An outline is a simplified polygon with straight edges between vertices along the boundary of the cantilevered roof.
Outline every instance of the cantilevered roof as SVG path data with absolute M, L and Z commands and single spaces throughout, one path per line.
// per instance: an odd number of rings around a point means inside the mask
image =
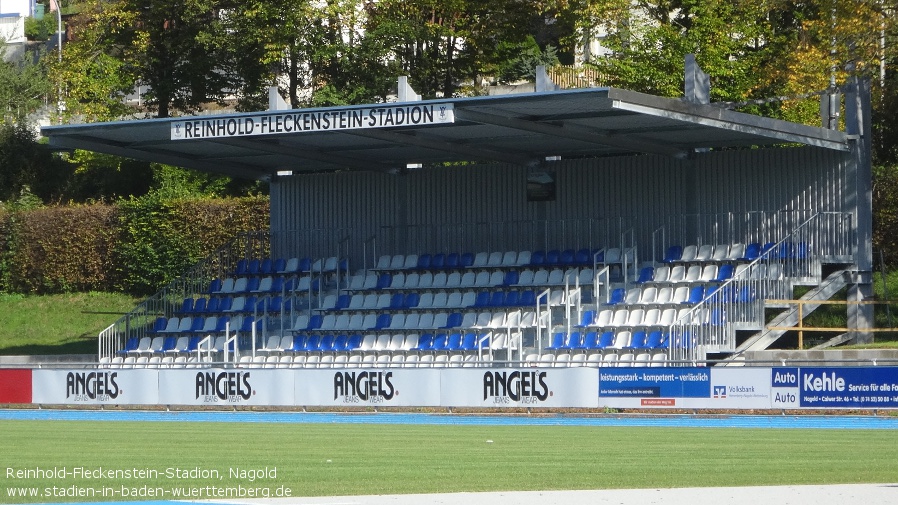
M 848 151 L 850 137 L 842 132 L 740 113 L 717 107 L 611 88 L 592 88 L 574 90 L 412 102 L 112 122 L 44 127 L 42 131 L 54 148 L 83 149 L 252 179 L 264 179 L 284 170 L 296 174 L 344 170 L 397 171 L 409 165 L 469 161 L 493 161 L 532 166 L 551 156 L 571 158 L 646 153 L 680 158 L 702 149 L 795 143 Z

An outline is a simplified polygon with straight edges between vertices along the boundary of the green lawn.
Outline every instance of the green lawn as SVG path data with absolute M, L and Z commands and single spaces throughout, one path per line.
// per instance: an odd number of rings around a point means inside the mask
M 894 482 L 898 445 L 890 442 L 894 434 L 881 431 L 579 427 L 271 424 L 222 423 L 7 421 L 0 423 L 4 449 L 0 458 L 0 502 L 9 503 L 74 500 L 44 496 L 30 498 L 12 497 L 10 489 L 61 487 L 158 487 L 164 490 L 209 486 L 242 486 L 289 489 L 294 496 L 419 493 L 515 490 L 551 490 Z M 11 471 L 62 467 L 113 470 L 156 470 L 159 478 L 85 479 L 17 479 Z M 218 479 L 167 479 L 165 469 L 218 471 Z M 250 479 L 231 475 L 230 469 L 263 469 L 276 470 L 276 478 Z M 108 501 L 122 498 L 87 497 L 77 501 Z
M 61 295 L 31 296 L 0 294 L 0 355 L 67 354 L 97 353 L 97 337 L 100 332 L 136 306 L 139 300 L 126 295 L 107 293 L 74 293 Z

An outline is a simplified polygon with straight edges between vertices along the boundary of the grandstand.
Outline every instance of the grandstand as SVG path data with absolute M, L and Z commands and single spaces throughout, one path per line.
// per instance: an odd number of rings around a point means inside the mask
M 99 361 L 113 368 L 234 366 L 279 368 L 577 366 L 695 366 L 773 344 L 784 333 L 765 329 L 765 300 L 790 298 L 796 284 L 813 287 L 807 296 L 824 300 L 847 286 L 852 300 L 871 296 L 869 121 L 863 82 L 846 94 L 846 132 L 812 127 L 738 113 L 697 100 L 664 99 L 612 88 L 601 88 L 339 108 L 241 114 L 191 120 L 175 119 L 44 128 L 53 146 L 82 148 L 271 181 L 271 229 L 242 234 L 104 331 L 99 338 Z M 856 340 L 873 324 L 868 306 L 853 306 L 850 318 Z M 364 124 L 375 114 L 393 114 L 395 123 Z M 429 117 L 432 121 L 400 122 L 397 117 Z

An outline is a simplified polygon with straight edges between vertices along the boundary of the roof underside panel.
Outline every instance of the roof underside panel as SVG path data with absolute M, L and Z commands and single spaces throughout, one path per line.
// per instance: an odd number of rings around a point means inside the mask
M 802 143 L 837 150 L 849 150 L 849 138 L 844 133 L 733 112 L 710 105 L 702 105 L 609 88 L 578 90 L 394 104 L 221 115 L 46 127 L 43 132 L 53 146 L 65 149 L 79 148 L 258 180 L 286 169 L 298 174 L 345 170 L 398 171 L 413 163 L 432 165 L 452 162 L 493 161 L 535 167 L 548 157 L 576 158 L 649 153 L 680 158 L 702 150 L 791 143 Z M 418 104 L 434 104 L 454 110 L 454 122 L 421 125 L 298 132 L 273 135 L 245 135 L 173 140 L 173 125 L 202 120 L 251 121 L 276 113 L 334 114 L 344 111 Z

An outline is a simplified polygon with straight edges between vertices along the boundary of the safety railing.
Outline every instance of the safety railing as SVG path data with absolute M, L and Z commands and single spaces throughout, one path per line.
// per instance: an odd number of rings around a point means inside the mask
M 832 232 L 837 229 L 842 234 L 850 234 L 852 229 L 845 227 L 846 215 L 841 213 L 820 213 L 812 216 L 778 241 L 767 245 L 759 257 L 750 263 L 737 267 L 734 277 L 721 284 L 713 286 L 706 293 L 704 299 L 675 321 L 669 330 L 669 359 L 675 362 L 692 362 L 703 361 L 709 353 L 724 353 L 736 350 L 736 329 L 762 329 L 764 324 L 764 300 L 790 298 L 792 289 L 796 282 L 818 284 L 821 280 L 821 262 L 825 259 L 842 258 L 851 239 Z

